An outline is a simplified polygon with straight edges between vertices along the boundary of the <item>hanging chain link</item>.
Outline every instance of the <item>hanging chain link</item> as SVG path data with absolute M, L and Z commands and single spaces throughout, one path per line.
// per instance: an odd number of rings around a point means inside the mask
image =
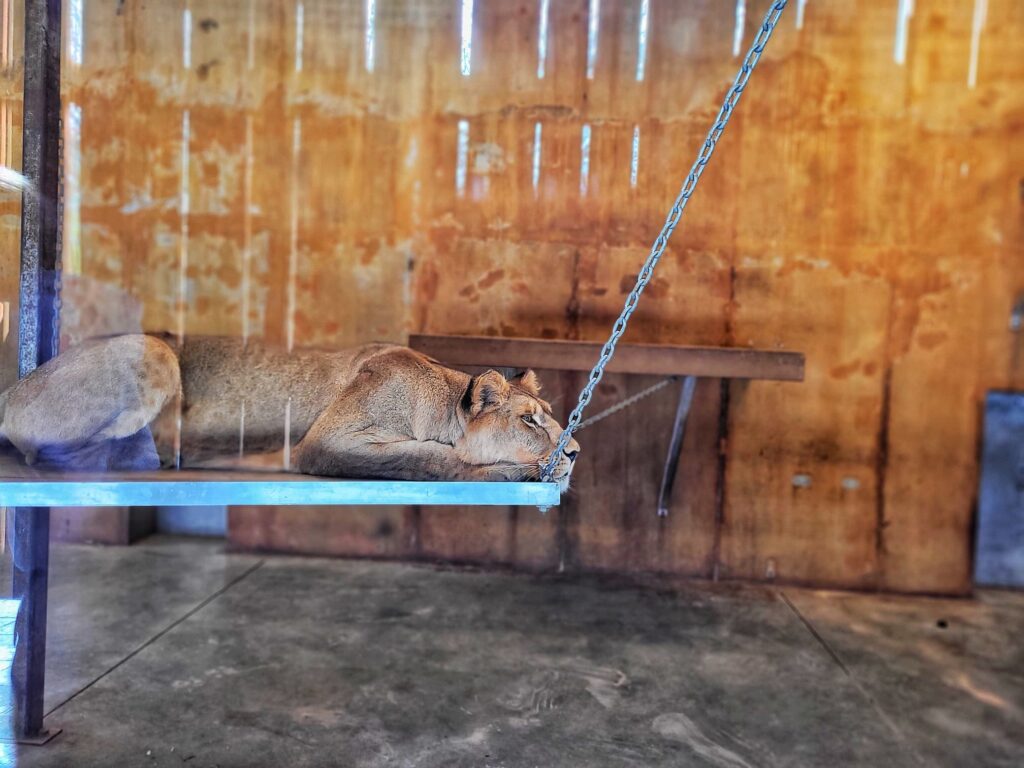
M 573 431 L 578 432 L 639 402 L 663 389 L 681 377 L 673 375 L 665 378 L 641 391 L 618 402 L 579 423 Z
M 551 456 L 542 469 L 542 480 L 549 481 L 572 434 L 580 427 L 582 414 L 592 398 L 593 392 L 603 377 L 605 367 L 614 354 L 617 343 L 626 330 L 630 318 L 637 306 L 640 296 L 650 280 L 671 236 L 678 224 L 689 200 L 731 116 L 754 69 L 760 58 L 788 0 L 775 0 L 769 9 L 730 89 L 687 177 L 643 266 L 607 341 L 601 351 L 599 359 L 593 368 Z

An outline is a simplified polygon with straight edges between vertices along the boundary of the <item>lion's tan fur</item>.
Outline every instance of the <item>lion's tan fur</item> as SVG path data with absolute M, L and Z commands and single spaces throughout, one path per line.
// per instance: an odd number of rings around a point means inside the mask
M 149 426 L 162 464 L 189 466 L 246 454 L 270 454 L 288 446 L 293 471 L 344 477 L 492 480 L 535 479 L 562 431 L 540 394 L 536 376 L 531 371 L 511 381 L 493 370 L 473 378 L 402 346 L 376 344 L 338 351 L 301 349 L 289 353 L 273 347 L 218 338 L 194 338 L 180 347 L 154 336 L 132 335 L 92 341 L 63 353 L 6 392 L 0 434 L 18 448 L 30 463 L 59 451 L 83 454 L 101 442 L 130 437 Z M 578 447 L 573 440 L 555 475 L 565 485 Z

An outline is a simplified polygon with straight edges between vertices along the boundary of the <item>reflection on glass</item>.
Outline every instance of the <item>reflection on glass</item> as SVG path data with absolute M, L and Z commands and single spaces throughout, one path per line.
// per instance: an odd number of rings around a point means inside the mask
M 742 49 L 743 34 L 745 24 L 746 8 L 746 4 L 745 0 L 736 0 L 735 15 L 735 22 L 733 44 L 733 56 L 738 56 Z
M 190 119 L 190 112 L 187 108 L 182 114 L 180 166 L 179 210 L 180 220 L 179 243 L 179 275 L 177 317 L 177 335 L 179 340 L 183 340 L 185 335 L 185 310 L 187 303 L 187 281 L 189 226 L 190 194 L 189 188 L 190 168 L 190 142 L 191 138 Z
M 14 120 L 12 99 L 5 98 L 0 100 L 0 173 L 3 177 L 0 181 L 0 185 L 8 189 L 20 191 L 24 178 L 21 173 L 17 171 L 12 167 L 15 161 L 13 155 Z M 13 64 L 6 59 L 6 54 L 0 58 L 6 68 Z M 10 0 L 3 0 L 3 2 L 10 2 Z M 6 40 L 6 33 L 3 38 Z
M 187 8 L 183 10 L 182 29 L 182 66 L 186 69 L 190 69 L 191 65 L 192 29 L 192 14 L 190 9 Z
M 300 118 L 294 118 L 293 123 L 293 134 L 291 164 L 290 236 L 287 288 L 286 340 L 288 352 L 294 349 L 296 303 L 297 264 L 298 256 L 299 204 L 299 160 L 301 148 L 301 136 L 302 126 Z
M 12 767 L 16 765 L 16 745 L 12 743 L 15 737 L 13 724 L 14 708 L 14 700 L 11 674 L 15 650 L 15 627 L 20 600 L 16 599 L 0 599 L 0 714 L 3 724 L 0 736 L 0 768 Z
M 456 166 L 456 190 L 459 197 L 463 196 L 465 191 L 468 157 L 469 133 L 469 125 L 467 120 L 459 120 L 458 125 Z
M 909 30 L 909 20 L 913 16 L 914 6 L 914 0 L 899 0 L 897 14 L 897 22 L 894 47 L 894 61 L 899 65 L 905 64 Z
M 640 82 L 644 80 L 647 51 L 649 20 L 649 0 L 641 0 L 638 27 L 638 46 L 636 70 L 636 81 Z
M 598 53 L 599 22 L 600 18 L 600 0 L 590 0 L 588 20 L 587 57 L 586 75 L 587 79 L 593 79 Z
M 179 235 L 178 280 L 178 297 L 176 309 L 176 332 L 179 344 L 184 341 L 186 324 L 188 255 L 189 249 L 190 172 L 190 144 L 191 138 L 190 111 L 186 108 L 182 113 L 180 161 L 179 211 L 180 223 Z M 181 469 L 181 436 L 183 420 L 181 398 L 178 398 L 174 440 L 175 468 Z M 189 14 L 187 29 L 191 30 L 191 18 Z
M 246 406 L 244 399 L 241 405 L 239 424 L 239 442 L 238 455 L 240 459 L 244 457 L 245 432 Z
M 364 52 L 364 61 L 366 71 L 371 73 L 374 71 L 375 59 L 375 32 L 376 10 L 376 0 L 366 0 L 365 9 Z
M 64 133 L 64 192 L 63 243 L 62 254 L 64 271 L 71 274 L 79 274 L 81 270 L 81 258 L 80 219 L 81 197 L 80 181 L 81 175 L 81 135 L 82 107 L 73 102 L 68 105 Z
M 639 162 L 640 134 L 639 125 L 634 127 L 632 142 L 632 147 L 630 169 L 630 184 L 634 189 L 637 185 Z
M 292 401 L 290 396 L 286 403 L 284 425 L 284 439 L 283 462 L 283 469 L 288 472 L 291 467 L 290 458 L 291 444 L 290 437 L 291 415 L 291 407 Z
M 81 66 L 83 62 L 84 47 L 83 42 L 83 26 L 84 0 L 68 0 L 67 11 L 68 15 L 67 48 L 68 59 L 71 64 Z M 5 5 L 9 5 L 10 0 L 5 0 Z
M 981 33 L 985 25 L 987 13 L 987 0 L 975 0 L 974 5 L 968 78 L 968 87 L 972 89 L 976 87 Z
M 805 8 L 808 0 L 798 0 L 796 11 L 796 29 L 803 29 L 804 22 Z
M 545 76 L 545 71 L 547 52 L 548 24 L 549 12 L 549 0 L 540 0 L 538 39 L 538 55 L 537 78 L 542 80 Z
M 584 124 L 581 133 L 581 153 L 580 176 L 580 194 L 585 197 L 588 191 L 590 163 L 591 127 L 589 124 Z
M 247 57 L 247 69 L 253 69 L 255 65 L 255 45 L 256 29 L 255 0 L 249 0 L 248 11 Z
M 15 28 L 12 16 L 12 6 L 13 0 L 0 0 L 0 64 L 5 68 L 9 68 L 13 65 L 14 51 L 14 34 Z
M 296 3 L 295 16 L 296 20 L 295 39 L 295 57 L 294 68 L 296 72 L 301 72 L 303 67 L 304 22 L 304 3 L 300 1 Z
M 248 341 L 250 330 L 250 280 L 252 256 L 252 203 L 254 160 L 254 119 L 250 113 L 246 118 L 245 148 L 243 190 L 243 226 L 241 300 L 241 330 L 243 345 Z
M 473 8 L 473 0 L 461 0 L 462 5 L 461 16 L 461 44 L 460 71 L 463 76 L 469 76 L 471 72 L 472 46 Z
M 535 197 L 538 191 L 542 151 L 542 126 L 540 122 L 536 122 L 534 132 L 533 152 L 532 163 L 532 185 Z

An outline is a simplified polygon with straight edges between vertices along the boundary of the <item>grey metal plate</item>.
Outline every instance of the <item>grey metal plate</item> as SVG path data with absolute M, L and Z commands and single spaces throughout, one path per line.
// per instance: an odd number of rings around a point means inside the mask
M 1024 393 L 992 392 L 986 399 L 981 477 L 980 483 L 975 568 L 975 583 L 991 586 L 1024 586 Z

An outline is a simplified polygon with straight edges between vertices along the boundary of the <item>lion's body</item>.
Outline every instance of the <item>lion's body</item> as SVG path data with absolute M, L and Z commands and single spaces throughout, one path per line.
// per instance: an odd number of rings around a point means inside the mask
M 287 448 L 291 470 L 333 476 L 408 479 L 534 479 L 561 431 L 541 399 L 532 372 L 510 383 L 493 371 L 474 379 L 402 346 L 376 344 L 338 351 L 300 349 L 291 351 L 229 339 L 198 337 L 178 346 L 155 336 L 131 335 L 92 341 L 72 349 L 40 368 L 3 394 L 0 433 L 30 461 L 80 468 L 108 468 L 200 465 L 244 455 L 272 454 Z M 556 475 L 567 480 L 578 445 L 572 444 Z

